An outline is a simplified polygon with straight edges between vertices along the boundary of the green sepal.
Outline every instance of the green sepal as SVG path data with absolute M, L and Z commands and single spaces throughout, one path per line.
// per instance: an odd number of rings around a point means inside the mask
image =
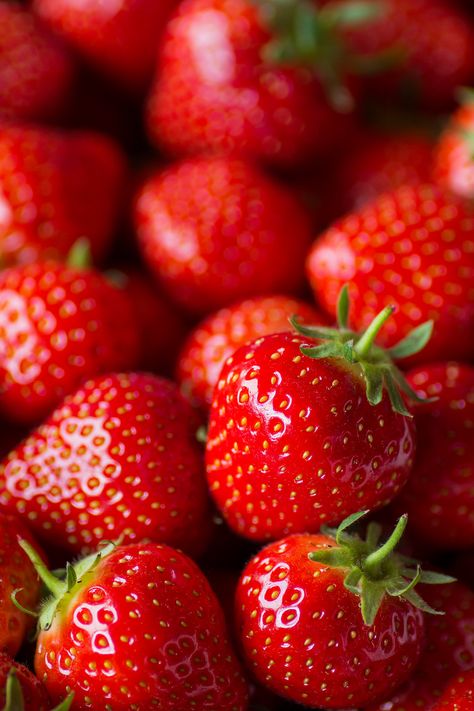
M 386 13 L 387 9 L 384 2 L 375 3 L 364 0 L 353 0 L 349 3 L 338 3 L 330 4 L 321 9 L 320 14 L 325 22 L 336 27 L 347 28 L 354 28 L 381 18 Z
M 289 318 L 290 324 L 301 334 L 314 339 L 329 340 L 337 340 L 339 337 L 339 332 L 337 329 L 323 326 L 309 326 L 300 322 L 298 315 L 294 315 Z
M 77 581 L 77 576 L 73 566 L 67 561 L 66 568 L 66 580 L 67 590 L 69 591 L 76 585 Z
M 312 552 L 309 555 L 310 560 L 331 567 L 346 567 L 351 565 L 352 561 L 352 557 L 349 552 L 342 548 L 331 547 L 327 548 L 323 548 Z
M 347 284 L 342 287 L 337 304 L 337 322 L 340 329 L 346 329 L 348 325 L 350 303 L 349 296 L 349 292 Z
M 92 266 L 92 258 L 89 239 L 82 237 L 81 236 L 73 245 L 69 251 L 66 261 L 67 266 L 78 269 L 86 269 Z
M 421 579 L 421 569 L 419 565 L 416 572 L 415 570 L 415 575 L 408 581 L 401 578 L 398 580 L 393 581 L 393 583 L 387 585 L 386 590 L 388 594 L 392 596 L 403 597 L 419 583 Z
M 413 329 L 408 335 L 394 346 L 388 349 L 387 352 L 392 359 L 402 359 L 420 352 L 427 344 L 431 338 L 433 332 L 434 322 L 430 320 Z
M 208 435 L 208 428 L 206 425 L 202 425 L 196 430 L 196 434 L 195 436 L 198 443 L 202 444 L 206 444 Z
M 359 596 L 360 594 L 360 583 L 363 573 L 358 567 L 354 566 L 347 574 L 344 579 L 344 587 L 351 592 Z
M 451 576 L 433 571 L 421 571 L 420 573 L 419 582 L 423 584 L 434 585 L 443 584 L 447 584 L 455 582 L 455 578 Z M 418 571 L 410 569 L 403 568 L 402 573 L 404 577 L 410 578 L 416 576 Z
M 365 624 L 369 626 L 372 626 L 375 620 L 377 613 L 384 598 L 386 589 L 382 582 L 380 584 L 369 579 L 366 576 L 362 575 L 360 579 L 360 587 L 361 609 L 363 619 Z
M 27 608 L 22 605 L 18 600 L 18 593 L 22 592 L 25 588 L 17 588 L 12 591 L 11 596 L 11 600 L 15 607 L 23 613 L 34 618 L 38 618 L 38 613 Z
M 309 347 L 301 346 L 301 352 L 306 355 L 314 359 L 319 359 L 335 357 L 341 357 L 341 349 L 339 345 L 330 341 L 319 346 Z
M 419 609 L 425 613 L 435 615 L 441 616 L 445 614 L 444 611 L 434 609 L 427 603 L 421 597 L 415 590 L 412 589 L 405 593 L 402 597 L 412 604 L 415 608 Z
M 360 365 L 366 381 L 366 394 L 368 401 L 371 405 L 377 405 L 382 401 L 383 395 L 384 378 L 381 369 L 369 363 L 361 362 Z
M 24 711 L 24 702 L 23 695 L 20 683 L 17 677 L 16 671 L 14 667 L 11 667 L 7 677 L 5 692 L 6 697 L 5 706 L 3 707 L 3 711 Z
M 50 711 L 69 711 L 74 699 L 74 692 L 71 692 L 65 699 L 56 706 Z

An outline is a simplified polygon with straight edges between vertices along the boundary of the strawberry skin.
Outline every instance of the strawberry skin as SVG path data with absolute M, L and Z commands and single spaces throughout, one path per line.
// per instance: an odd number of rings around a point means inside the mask
M 436 707 L 436 711 L 471 711 L 474 707 L 474 670 L 465 674 L 461 674 L 451 681 L 441 699 Z
M 301 353 L 300 346 L 309 344 L 308 339 L 288 333 L 265 336 L 240 348 L 226 362 L 215 391 L 211 408 L 206 456 L 208 480 L 212 494 L 230 526 L 239 533 L 255 540 L 274 539 L 292 533 L 318 531 L 321 525 L 338 523 L 349 514 L 361 509 L 375 509 L 388 503 L 406 482 L 412 466 L 415 446 L 414 427 L 410 419 L 394 412 L 386 395 L 377 406 L 368 403 L 363 380 L 359 372 L 339 359 L 315 360 Z
M 405 186 L 381 196 L 369 205 L 339 220 L 314 243 L 307 260 L 307 271 L 316 299 L 331 315 L 335 316 L 338 295 L 342 286 L 349 281 L 352 300 L 352 321 L 356 330 L 362 330 L 385 305 L 394 305 L 397 309 L 393 317 L 380 332 L 379 342 L 384 345 L 391 345 L 415 326 L 429 319 L 435 322 L 433 337 L 418 360 L 422 362 L 447 358 L 467 359 L 474 355 L 474 340 L 472 334 L 474 322 L 474 214 L 470 206 L 452 199 L 435 186 Z
M 285 697 L 312 708 L 338 709 L 362 705 L 392 690 L 410 675 L 421 653 L 423 642 L 423 614 L 402 598 L 384 598 L 373 625 L 365 625 L 361 616 L 359 599 L 343 585 L 344 574 L 340 571 L 311 561 L 307 555 L 316 550 L 334 546 L 334 539 L 320 535 L 295 535 L 270 544 L 251 560 L 242 573 L 236 597 L 236 616 L 242 644 L 250 669 L 263 684 Z
M 96 271 L 73 268 L 51 262 L 40 263 L 4 270 L 0 275 L 0 411 L 11 420 L 26 424 L 34 424 L 44 417 L 70 392 L 86 378 L 101 372 L 128 367 L 134 364 L 138 347 L 131 307 L 123 291 L 114 286 Z
M 452 117 L 447 127 L 440 137 L 436 149 L 433 176 L 437 183 L 461 198 L 468 199 L 474 198 L 474 158 L 473 153 L 474 131 L 474 97 L 469 94 L 469 99 Z
M 42 683 L 23 665 L 16 662 L 7 654 L 0 652 L 0 703 L 5 706 L 6 696 L 5 689 L 9 672 L 13 668 L 21 688 L 23 697 L 24 707 L 27 711 L 50 711 L 51 704 L 46 691 Z M 9 708 L 15 709 L 18 707 L 14 706 Z
M 304 274 L 304 258 L 310 241 L 309 224 L 305 213 L 291 193 L 247 162 L 224 157 L 212 158 L 201 157 L 175 165 L 163 172 L 152 175 L 141 188 L 136 200 L 135 224 L 141 247 L 148 264 L 172 299 L 178 304 L 191 312 L 203 314 L 243 298 L 275 291 L 292 292 L 302 285 Z M 291 250 L 288 240 L 291 234 Z
M 85 579 L 72 588 L 54 617 L 50 629 L 39 632 L 34 668 L 56 704 L 72 689 L 75 693 L 73 711 L 125 709 L 147 711 L 155 706 L 163 711 L 244 711 L 247 707 L 247 691 L 239 665 L 231 650 L 222 612 L 205 577 L 193 562 L 180 552 L 166 546 L 151 543 L 118 548 L 101 560 Z
M 88 238 L 94 260 L 101 260 L 107 250 L 118 220 L 126 176 L 125 159 L 119 147 L 110 138 L 91 132 L 67 132 L 37 127 L 2 126 L 0 130 L 0 247 L 3 265 L 31 262 L 37 260 L 64 258 L 78 238 Z
M 273 295 L 245 300 L 220 310 L 203 321 L 191 332 L 181 351 L 177 364 L 177 379 L 185 396 L 195 404 L 205 409 L 210 406 L 214 389 L 224 362 L 241 346 L 261 336 L 290 330 L 289 318 L 294 315 L 299 316 L 303 322 L 323 325 L 328 321 L 309 304 L 285 295 Z
M 61 405 L 42 426 L 9 455 L 0 470 L 0 501 L 3 506 L 26 517 L 39 537 L 75 553 L 96 548 L 103 539 L 117 540 L 122 534 L 126 542 L 154 539 L 189 549 L 199 541 L 203 522 L 209 513 L 201 449 L 195 437 L 200 423 L 191 407 L 181 396 L 173 383 L 151 375 L 131 373 L 103 376 L 89 381 Z

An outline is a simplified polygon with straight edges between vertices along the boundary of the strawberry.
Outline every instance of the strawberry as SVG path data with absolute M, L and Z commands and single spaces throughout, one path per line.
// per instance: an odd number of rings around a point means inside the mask
M 372 344 L 377 331 L 393 311 L 385 308 L 364 334 L 354 333 L 347 328 L 348 298 L 344 288 L 339 305 L 339 329 L 296 325 L 300 335 L 288 333 L 269 335 L 241 347 L 226 362 L 215 390 L 210 415 L 206 457 L 209 486 L 217 504 L 230 526 L 240 534 L 256 540 L 275 539 L 290 533 L 317 532 L 323 523 L 337 523 L 360 507 L 371 510 L 381 507 L 394 498 L 409 476 L 413 462 L 415 444 L 414 427 L 397 387 L 416 397 L 386 352 Z M 422 347 L 429 337 L 430 323 L 393 349 L 393 356 L 407 355 Z M 327 339 L 318 346 L 314 339 Z
M 79 3 L 75 0 L 33 0 L 33 6 L 39 16 L 56 31 L 94 67 L 133 92 L 142 92 L 152 78 L 159 42 L 169 14 L 176 0 L 116 0 L 112 3 L 101 0 L 83 0 Z
M 74 66 L 71 58 L 61 44 L 44 29 L 30 11 L 17 3 L 1 1 L 0 6 L 0 119 L 37 120 L 57 117 L 66 103 L 74 74 Z
M 55 410 L 49 419 L 15 450 L 9 456 L 0 469 L 0 504 L 10 510 L 25 515 L 39 538 L 57 544 L 74 553 L 96 548 L 103 539 L 117 539 L 122 535 L 125 542 L 152 539 L 189 548 L 199 543 L 202 525 L 208 514 L 201 449 L 195 437 L 200 421 L 173 383 L 151 375 L 131 373 L 120 375 L 105 375 L 89 381 Z
M 452 358 L 466 359 L 474 354 L 472 331 L 474 324 L 474 213 L 470 206 L 452 199 L 435 186 L 405 186 L 381 196 L 369 205 L 339 220 L 316 240 L 306 262 L 308 275 L 316 297 L 329 314 L 335 315 L 339 290 L 348 281 L 352 298 L 352 319 L 356 329 L 364 329 L 384 305 L 393 304 L 397 309 L 393 318 L 380 333 L 380 343 L 389 346 L 425 320 L 432 319 L 435 323 L 433 337 L 423 353 L 424 361 Z
M 197 313 L 205 313 L 246 297 L 280 290 L 292 292 L 302 285 L 304 258 L 310 240 L 309 225 L 306 215 L 290 192 L 249 164 L 238 159 L 201 157 L 174 165 L 164 172 L 153 174 L 143 185 L 136 199 L 135 223 L 142 250 L 149 265 L 172 299 L 187 310 Z M 290 234 L 291 249 L 287 248 Z
M 474 707 L 474 670 L 457 676 L 447 687 L 441 699 L 436 707 L 436 711 L 471 711 Z
M 12 420 L 25 424 L 35 423 L 44 417 L 71 391 L 86 378 L 101 372 L 134 365 L 137 349 L 137 336 L 130 304 L 124 292 L 107 281 L 103 275 L 91 269 L 85 269 L 49 262 L 11 268 L 0 273 L 0 411 Z
M 447 578 L 413 568 L 403 556 L 391 554 L 406 525 L 406 516 L 400 519 L 392 535 L 382 546 L 378 545 L 381 530 L 377 523 L 368 526 L 366 540 L 345 530 L 364 514 L 359 512 L 345 520 L 337 531 L 327 530 L 323 533 L 294 535 L 270 544 L 252 559 L 242 573 L 236 597 L 236 616 L 243 649 L 250 668 L 260 682 L 281 695 L 311 708 L 340 709 L 350 706 L 359 707 L 384 695 L 410 676 L 422 652 L 424 623 L 422 610 L 434 612 L 413 589 L 419 579 L 441 582 Z
M 30 627 L 31 618 L 26 615 L 15 603 L 16 593 L 20 587 L 23 591 L 17 595 L 22 607 L 27 608 L 34 607 L 38 601 L 40 590 L 40 582 L 33 567 L 18 544 L 17 537 L 21 536 L 37 547 L 28 531 L 22 522 L 15 516 L 2 511 L 0 515 L 0 650 L 12 656 L 18 652 Z M 1 678 L 3 666 L 0 663 L 0 688 L 2 687 Z
M 291 330 L 289 319 L 294 313 L 305 322 L 322 325 L 327 323 L 325 317 L 305 302 L 283 295 L 273 295 L 245 300 L 210 315 L 191 332 L 181 351 L 177 364 L 177 379 L 184 394 L 195 404 L 205 408 L 210 406 L 214 389 L 224 362 L 242 345 L 261 336 Z
M 465 549 L 474 547 L 474 367 L 456 363 L 444 363 L 418 367 L 407 374 L 407 379 L 420 397 L 436 397 L 436 401 L 413 404 L 417 433 L 417 451 L 412 476 L 395 504 L 397 510 L 408 512 L 414 538 L 432 548 Z
M 16 662 L 7 654 L 0 652 L 0 703 L 5 711 L 30 711 L 51 711 L 51 704 L 44 686 L 25 666 Z
M 474 199 L 474 92 L 466 90 L 462 93 L 463 105 L 453 114 L 448 125 L 439 140 L 436 148 L 433 174 L 435 180 L 447 190 L 465 199 Z
M 0 246 L 3 266 L 65 256 L 79 237 L 89 239 L 94 259 L 101 259 L 107 250 L 117 222 L 124 190 L 125 174 L 125 160 L 118 146 L 107 137 L 90 132 L 67 132 L 37 127 L 3 126 L 0 130 Z
M 57 703 L 74 689 L 74 711 L 105 711 L 124 708 L 145 711 L 156 706 L 165 711 L 216 711 L 244 711 L 247 707 L 247 690 L 237 661 L 230 648 L 222 612 L 208 582 L 197 566 L 182 553 L 166 546 L 153 543 L 115 547 L 114 543 L 67 568 L 66 580 L 59 580 L 48 571 L 26 543 L 21 543 L 36 565 L 39 574 L 52 594 L 42 608 L 39 619 L 39 633 L 35 659 L 35 671 L 46 687 L 52 700 Z

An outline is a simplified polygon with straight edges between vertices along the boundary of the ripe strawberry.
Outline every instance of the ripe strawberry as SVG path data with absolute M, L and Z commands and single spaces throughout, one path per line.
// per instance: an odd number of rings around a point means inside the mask
M 85 379 L 98 373 L 134 365 L 138 346 L 131 307 L 124 292 L 107 281 L 103 275 L 91 269 L 81 269 L 50 262 L 11 268 L 0 273 L 0 412 L 12 420 L 25 424 L 36 423 L 48 414 L 62 399 Z
M 39 538 L 55 543 L 72 552 L 94 549 L 104 539 L 117 539 L 122 535 L 125 542 L 151 539 L 189 548 L 200 542 L 203 522 L 209 513 L 201 449 L 195 437 L 200 422 L 191 407 L 181 396 L 173 383 L 151 375 L 132 373 L 125 375 L 106 375 L 89 381 L 54 411 L 50 418 L 14 451 L 0 468 L 0 502 L 5 507 L 26 516 Z
M 444 363 L 420 367 L 409 372 L 406 377 L 420 397 L 437 397 L 435 401 L 414 404 L 414 409 L 417 437 L 417 451 L 412 476 L 395 504 L 397 510 L 408 512 L 415 539 L 433 548 L 466 549 L 474 547 L 474 367 L 455 363 Z
M 66 132 L 42 128 L 3 126 L 0 130 L 0 248 L 3 265 L 31 262 L 36 260 L 65 257 L 72 246 L 81 237 L 89 240 L 94 259 L 99 260 L 107 250 L 117 222 L 124 190 L 125 174 L 125 161 L 118 146 L 107 137 L 89 132 Z
M 173 166 L 164 172 L 152 175 L 144 184 L 136 199 L 135 222 L 142 249 L 149 265 L 174 301 L 192 312 L 205 313 L 243 298 L 279 290 L 292 292 L 302 285 L 304 258 L 310 240 L 309 225 L 306 215 L 290 192 L 249 164 L 235 159 L 202 157 Z
M 18 536 L 24 538 L 37 547 L 25 526 L 16 516 L 1 511 L 0 516 L 0 650 L 13 656 L 18 652 L 31 625 L 31 618 L 19 609 L 12 600 L 12 596 L 20 587 L 23 591 L 18 593 L 18 599 L 22 606 L 28 609 L 34 607 L 39 599 L 40 587 L 40 582 L 33 567 L 24 553 L 19 546 L 17 540 Z M 4 687 L 1 682 L 2 666 L 0 663 L 0 688 Z
M 177 364 L 177 379 L 181 386 L 182 392 L 196 405 L 206 408 L 210 406 L 214 389 L 223 365 L 229 356 L 242 345 L 264 335 L 292 330 L 288 318 L 296 314 L 303 322 L 322 325 L 327 323 L 326 318 L 305 302 L 283 295 L 275 295 L 249 299 L 235 304 L 210 315 L 191 332 L 181 351 Z
M 473 199 L 474 197 L 474 92 L 466 90 L 463 94 L 464 103 L 453 115 L 447 127 L 440 138 L 435 152 L 434 173 L 434 179 L 447 190 L 462 198 Z
M 307 260 L 307 272 L 316 297 L 329 314 L 335 315 L 339 291 L 344 283 L 349 282 L 352 301 L 352 319 L 356 330 L 365 328 L 379 310 L 390 303 L 397 307 L 394 317 L 380 333 L 380 344 L 389 345 L 427 319 L 432 319 L 435 325 L 432 339 L 423 353 L 423 362 L 446 358 L 467 358 L 474 355 L 472 331 L 474 324 L 474 212 L 470 206 L 450 198 L 436 186 L 407 186 L 383 195 L 366 207 L 339 220 L 315 242 Z
M 0 652 L 0 703 L 5 711 L 40 711 L 51 711 L 51 704 L 44 686 L 25 666 L 16 662 L 7 654 Z
M 412 588 L 425 576 L 440 582 L 445 577 L 415 569 L 401 555 L 391 554 L 406 525 L 406 517 L 402 517 L 392 535 L 383 546 L 377 547 L 381 531 L 377 523 L 368 526 L 366 540 L 347 533 L 346 528 L 364 515 L 360 513 L 347 518 L 337 530 L 313 535 L 294 535 L 270 544 L 251 560 L 242 573 L 236 597 L 236 615 L 243 648 L 249 667 L 260 682 L 285 697 L 312 708 L 338 709 L 361 706 L 382 696 L 409 677 L 422 651 L 424 622 L 422 610 L 434 612 Z
M 24 120 L 55 118 L 64 106 L 71 86 L 74 72 L 72 59 L 60 43 L 46 32 L 29 10 L 16 3 L 2 1 L 0 5 L 0 118 Z
M 255 540 L 275 539 L 290 533 L 317 532 L 323 523 L 335 524 L 361 507 L 372 510 L 387 504 L 405 483 L 412 467 L 415 443 L 413 425 L 397 387 L 407 392 L 407 384 L 387 353 L 372 344 L 377 331 L 392 312 L 388 307 L 375 319 L 365 334 L 357 334 L 347 329 L 347 291 L 343 290 L 339 306 L 340 329 L 296 326 L 302 335 L 287 333 L 265 336 L 238 349 L 226 362 L 215 390 L 211 408 L 206 457 L 209 486 L 216 502 L 230 526 L 240 534 Z M 421 348 L 429 336 L 429 323 L 393 350 L 393 354 L 400 357 Z M 327 339 L 322 345 L 316 345 L 314 339 Z
M 474 669 L 469 672 L 458 675 L 447 687 L 441 699 L 436 707 L 436 711 L 471 711 L 474 707 Z
M 145 711 L 156 706 L 165 711 L 182 711 L 195 710 L 244 711 L 247 707 L 247 691 L 238 663 L 231 650 L 222 612 L 208 582 L 197 566 L 182 553 L 166 546 L 150 543 L 116 547 L 112 544 L 67 568 L 67 578 L 60 581 L 47 571 L 26 544 L 22 544 L 28 550 L 52 596 L 44 603 L 39 620 L 39 634 L 35 660 L 35 669 L 54 702 L 60 701 L 73 689 L 75 693 L 74 711 L 120 709 L 124 708 Z
M 101 0 L 83 0 L 79 3 L 75 0 L 33 0 L 33 5 L 39 16 L 60 34 L 95 67 L 119 83 L 134 91 L 142 91 L 150 80 L 155 66 L 157 51 L 161 36 L 170 11 L 175 4 L 175 0 L 116 0 L 112 3 Z

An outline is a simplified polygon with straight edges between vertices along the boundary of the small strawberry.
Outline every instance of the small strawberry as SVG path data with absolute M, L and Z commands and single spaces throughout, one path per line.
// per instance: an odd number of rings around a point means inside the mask
M 317 532 L 323 523 L 335 524 L 361 507 L 372 511 L 390 502 L 406 482 L 412 468 L 415 444 L 414 427 L 398 389 L 416 397 L 390 358 L 407 356 L 422 347 L 429 337 L 430 324 L 426 324 L 387 353 L 372 343 L 378 330 L 392 313 L 390 306 L 380 313 L 364 334 L 355 333 L 347 328 L 348 300 L 345 288 L 339 302 L 339 329 L 296 325 L 299 335 L 288 333 L 265 336 L 238 349 L 226 362 L 215 390 L 211 408 L 206 457 L 209 486 L 217 504 L 230 526 L 240 534 L 256 540 L 275 539 L 290 533 Z M 314 339 L 325 339 L 319 346 Z
M 195 437 L 200 423 L 191 407 L 181 396 L 173 383 L 151 375 L 131 373 L 122 375 L 106 375 L 89 381 L 62 404 L 40 428 L 11 453 L 0 469 L 0 503 L 8 509 L 24 515 L 39 538 L 57 544 L 72 552 L 94 549 L 104 539 L 116 539 L 122 535 L 125 542 L 152 539 L 188 548 L 200 545 L 204 520 L 208 517 L 208 504 L 201 449 Z
M 332 316 L 336 314 L 338 294 L 343 284 L 349 282 L 352 301 L 352 320 L 356 329 L 364 329 L 384 306 L 391 304 L 397 307 L 393 318 L 380 333 L 380 343 L 389 346 L 427 319 L 435 321 L 433 336 L 423 355 L 424 361 L 452 358 L 466 359 L 474 354 L 474 340 L 472 334 L 474 323 L 474 211 L 467 205 L 450 197 L 435 186 L 405 186 L 381 196 L 367 206 L 339 220 L 315 242 L 307 260 L 308 275 L 317 300 Z
M 448 125 L 439 139 L 435 153 L 434 170 L 433 175 L 435 180 L 447 190 L 462 198 L 469 199 L 474 199 L 474 92 L 470 90 L 464 90 L 462 95 L 463 105 L 453 115 Z
M 295 314 L 305 323 L 325 325 L 328 320 L 307 303 L 284 295 L 274 295 L 249 299 L 235 304 L 210 315 L 191 332 L 181 351 L 177 364 L 177 379 L 184 394 L 195 404 L 205 408 L 211 404 L 213 392 L 223 365 L 229 356 L 242 345 L 261 336 L 292 330 L 288 319 Z
M 116 547 L 110 543 L 103 550 L 67 567 L 65 580 L 59 580 L 49 572 L 26 543 L 21 543 L 37 566 L 37 571 L 53 595 L 44 602 L 39 619 L 39 633 L 35 659 L 35 671 L 46 687 L 53 702 L 58 703 L 74 690 L 73 711 L 124 709 L 143 711 L 156 707 L 163 711 L 244 711 L 247 707 L 247 691 L 239 665 L 231 650 L 222 612 L 208 582 L 197 566 L 182 553 L 169 547 L 152 543 Z
M 1 126 L 0 131 L 0 250 L 3 265 L 32 262 L 38 260 L 64 258 L 78 238 L 88 238 L 94 259 L 98 260 L 106 253 L 118 219 L 124 191 L 125 175 L 125 160 L 118 146 L 107 137 L 91 132 L 67 132 L 37 127 Z
M 449 578 L 413 567 L 413 561 L 392 553 L 406 525 L 406 517 L 401 518 L 391 536 L 383 545 L 379 545 L 381 530 L 378 524 L 369 524 L 366 540 L 345 530 L 364 514 L 359 512 L 345 520 L 336 531 L 326 530 L 319 534 L 294 535 L 270 544 L 251 560 L 242 573 L 236 597 L 236 617 L 242 645 L 249 667 L 261 683 L 285 697 L 312 708 L 339 709 L 363 705 L 382 697 L 410 676 L 421 654 L 424 638 L 424 623 L 422 610 L 434 613 L 413 588 L 420 581 L 443 582 Z
M 16 662 L 7 654 L 0 652 L 0 704 L 2 704 L 3 711 L 35 711 L 51 711 L 51 704 L 44 686 L 25 666 Z M 65 706 L 63 711 L 69 707 Z
M 443 695 L 435 708 L 435 711 L 471 711 L 474 707 L 474 669 L 469 672 L 465 673 L 459 675 L 449 683 Z
M 304 258 L 310 242 L 309 222 L 303 210 L 290 192 L 247 162 L 235 159 L 201 157 L 175 165 L 163 172 L 154 174 L 145 182 L 137 197 L 135 213 L 136 228 L 146 260 L 172 299 L 178 304 L 195 313 L 205 313 L 246 297 L 278 291 L 295 291 L 302 285 L 304 273 Z
M 30 11 L 18 3 L 1 1 L 0 6 L 0 119 L 37 120 L 49 118 L 56 118 L 64 107 L 71 87 L 74 71 L 72 59 L 62 45 L 44 29 Z

